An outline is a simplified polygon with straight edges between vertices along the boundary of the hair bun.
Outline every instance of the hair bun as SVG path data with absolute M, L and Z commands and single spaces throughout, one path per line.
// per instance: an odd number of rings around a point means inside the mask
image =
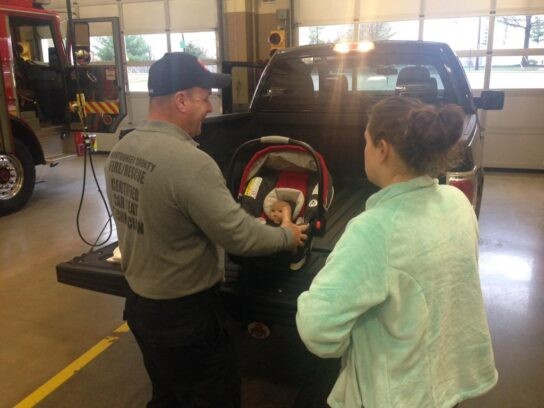
M 434 108 L 425 106 L 418 109 L 414 111 L 410 119 L 413 127 L 417 134 L 421 136 L 427 134 L 430 129 L 433 125 L 437 118 L 436 112 Z
M 447 149 L 455 144 L 460 138 L 462 134 L 464 123 L 464 114 L 461 107 L 453 104 L 448 104 L 438 110 L 437 117 L 440 124 L 440 128 L 442 132 L 442 136 Z
M 372 109 L 367 129 L 373 141 L 384 139 L 393 145 L 402 160 L 417 173 L 436 175 L 441 174 L 450 163 L 450 159 L 457 155 L 457 150 L 455 146 L 462 134 L 464 114 L 462 109 L 455 105 L 448 105 L 438 108 L 434 106 L 425 104 L 418 99 L 402 96 L 392 96 L 376 104 Z
M 440 108 L 435 108 L 431 106 L 424 106 L 413 111 L 409 118 L 409 136 L 412 140 L 413 145 L 423 150 L 433 152 L 439 152 L 447 150 L 455 144 L 459 139 L 461 135 L 463 126 L 463 116 L 461 108 L 455 105 L 450 104 Z

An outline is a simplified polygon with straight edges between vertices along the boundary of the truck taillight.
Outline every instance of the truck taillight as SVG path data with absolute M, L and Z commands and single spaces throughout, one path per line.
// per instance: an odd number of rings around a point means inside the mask
M 475 166 L 474 169 L 470 171 L 464 172 L 447 172 L 446 177 L 446 183 L 455 187 L 461 190 L 467 197 L 473 206 L 475 206 L 478 193 L 477 169 Z

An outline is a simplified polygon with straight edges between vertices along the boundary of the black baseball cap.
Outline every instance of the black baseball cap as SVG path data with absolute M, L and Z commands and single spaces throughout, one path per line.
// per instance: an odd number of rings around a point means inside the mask
M 174 52 L 168 53 L 151 65 L 149 71 L 148 84 L 149 96 L 160 96 L 169 95 L 179 91 L 195 87 L 199 87 L 207 89 L 216 88 L 223 88 L 227 86 L 231 83 L 231 76 L 227 74 L 223 74 L 213 73 L 207 70 L 203 64 L 193 55 L 185 52 Z

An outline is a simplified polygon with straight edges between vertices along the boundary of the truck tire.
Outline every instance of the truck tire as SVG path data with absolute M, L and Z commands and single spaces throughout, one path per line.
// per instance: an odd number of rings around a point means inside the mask
M 15 154 L 0 154 L 0 216 L 8 214 L 19 210 L 27 203 L 33 193 L 35 181 L 35 168 L 32 156 L 26 146 L 20 140 L 15 140 Z

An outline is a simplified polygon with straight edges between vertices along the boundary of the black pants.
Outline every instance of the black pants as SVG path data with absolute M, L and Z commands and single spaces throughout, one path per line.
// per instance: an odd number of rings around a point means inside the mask
M 240 378 L 235 350 L 232 340 L 225 328 L 225 324 L 227 316 L 218 293 L 213 288 L 203 292 L 178 299 L 166 300 L 151 300 L 132 293 L 127 296 L 125 311 L 126 320 L 136 339 L 142 353 L 145 367 L 152 383 L 152 398 L 147 407 L 240 407 Z

